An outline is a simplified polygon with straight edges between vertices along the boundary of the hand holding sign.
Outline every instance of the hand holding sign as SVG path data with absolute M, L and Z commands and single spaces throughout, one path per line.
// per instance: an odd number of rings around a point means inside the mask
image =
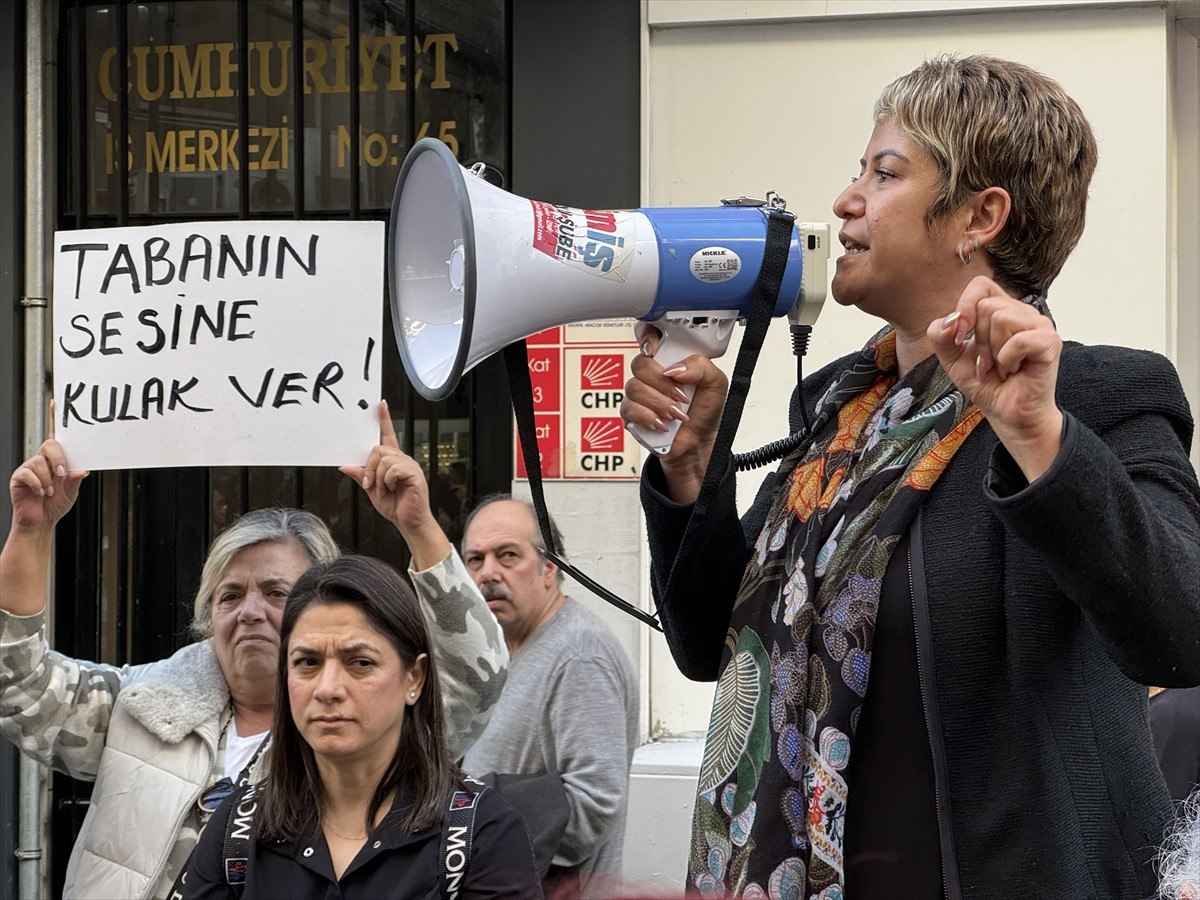
M 200 465 L 338 465 L 357 458 L 375 440 L 370 400 L 380 395 L 379 345 L 383 296 L 383 225 L 377 222 L 238 221 L 90 230 L 57 233 L 54 295 L 55 373 L 59 439 L 77 464 L 94 469 Z
M 60 444 L 55 440 L 53 427 L 54 405 L 53 400 L 50 405 L 50 436 L 41 444 L 36 453 L 13 472 L 9 486 L 13 515 L 13 530 L 18 531 L 51 533 L 56 522 L 69 511 L 77 499 L 81 482 L 89 473 L 85 471 L 68 471 L 66 456 Z

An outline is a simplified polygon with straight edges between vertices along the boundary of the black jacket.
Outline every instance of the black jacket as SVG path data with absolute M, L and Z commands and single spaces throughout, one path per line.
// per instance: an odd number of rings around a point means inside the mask
M 1186 689 L 1164 690 L 1149 700 L 1151 729 L 1161 769 L 1173 801 L 1182 801 L 1200 786 L 1200 687 Z
M 254 840 L 246 872 L 243 900 L 336 900 L 401 900 L 440 897 L 439 856 L 442 839 L 442 823 L 409 834 L 397 827 L 397 813 L 404 805 L 398 794 L 391 813 L 372 832 L 356 858 L 346 868 L 340 880 L 335 879 L 328 847 L 313 820 L 314 839 L 296 844 Z M 461 900 L 469 898 L 542 898 L 541 886 L 527 835 L 519 817 L 495 791 L 488 789 L 480 795 L 475 816 L 469 869 L 457 896 Z M 232 793 L 213 814 L 188 862 L 182 900 L 225 900 L 235 896 L 226 882 L 223 853 L 227 821 L 248 787 Z
M 931 491 L 910 533 L 917 642 L 938 792 L 938 814 L 947 896 L 978 898 L 1044 897 L 1129 899 L 1153 894 L 1151 860 L 1172 812 L 1146 723 L 1146 685 L 1183 686 L 1200 683 L 1200 490 L 1188 458 L 1193 423 L 1175 370 L 1160 355 L 1121 348 L 1066 345 L 1062 358 L 1056 399 L 1069 418 L 1063 448 L 1047 473 L 1028 486 L 985 421 L 970 435 Z M 736 588 L 774 492 L 788 473 L 769 475 L 743 523 L 738 521 L 731 473 L 707 513 L 690 524 L 696 539 L 679 553 L 692 509 L 666 500 L 660 465 L 652 459 L 644 472 L 642 493 L 652 552 L 652 584 L 669 646 L 684 675 L 697 680 L 716 679 Z M 849 362 L 848 356 L 806 379 L 804 397 L 810 409 Z M 799 420 L 794 394 L 791 421 Z

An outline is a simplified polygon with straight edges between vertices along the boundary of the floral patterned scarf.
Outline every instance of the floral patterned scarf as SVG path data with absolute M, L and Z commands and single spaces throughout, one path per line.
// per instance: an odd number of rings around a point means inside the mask
M 981 419 L 932 356 L 898 380 L 894 331 L 883 329 L 819 401 L 812 429 L 815 441 L 798 449 L 781 467 L 791 478 L 777 493 L 736 597 L 708 730 L 693 824 L 688 883 L 701 894 L 827 900 L 843 899 L 843 841 L 848 794 L 844 776 L 868 683 L 874 627 L 884 574 L 893 550 L 912 522 L 923 499 L 958 448 Z

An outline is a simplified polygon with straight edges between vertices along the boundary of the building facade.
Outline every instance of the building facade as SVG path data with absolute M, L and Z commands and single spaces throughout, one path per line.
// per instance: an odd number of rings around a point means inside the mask
M 42 441 L 51 380 L 53 293 L 49 249 L 56 231 L 217 220 L 387 220 L 399 169 L 408 148 L 423 136 L 441 139 L 464 166 L 484 163 L 488 180 L 553 203 L 604 208 L 638 205 L 639 6 L 634 2 L 572 4 L 572 10 L 534 0 L 165 0 L 161 2 L 24 1 L 6 5 L 1 89 L 17 125 L 0 132 L 0 253 L 6 314 L 0 322 L 2 465 L 9 472 Z M 85 483 L 76 507 L 58 528 L 50 619 L 55 647 L 71 656 L 130 665 L 164 657 L 189 640 L 190 609 L 207 544 L 241 512 L 267 505 L 302 506 L 326 519 L 341 547 L 408 565 L 403 541 L 377 517 L 356 486 L 335 470 L 307 467 L 130 469 L 96 472 Z M 512 487 L 514 441 L 505 377 L 499 359 L 482 363 L 444 400 L 430 403 L 408 385 L 393 341 L 387 298 L 381 295 L 383 387 L 401 444 L 426 470 L 435 512 L 454 539 L 474 498 Z M 17 850 L 28 868 L 43 866 L 47 896 L 57 896 L 74 834 L 86 811 L 89 786 L 58 775 L 22 789 L 17 755 L 0 747 L 0 895 L 30 896 L 28 878 L 19 884 Z M 603 68 L 607 90 L 584 105 L 571 96 L 577 78 Z M 44 835 L 18 834 L 22 813 L 41 794 Z M 569 161 L 558 150 L 563 138 L 580 142 Z M 6 534 L 11 516 L 6 490 L 0 517 Z M 624 154 L 602 149 L 609 138 L 629 148 Z
M 1158 350 L 1174 361 L 1195 409 L 1200 388 L 1200 0 L 363 0 L 197 0 L 115 3 L 23 1 L 5 8 L 13 23 L 0 37 L 0 103 L 34 115 L 0 137 L 0 427 L 0 462 L 8 472 L 40 441 L 47 386 L 46 342 L 27 340 L 53 294 L 32 232 L 62 229 L 215 218 L 385 219 L 398 159 L 417 136 L 440 137 L 466 162 L 485 161 L 517 195 L 590 209 L 714 205 L 722 198 L 778 191 L 801 220 L 834 223 L 830 204 L 859 165 L 875 97 L 884 84 L 936 53 L 990 53 L 1023 61 L 1061 81 L 1091 119 L 1101 146 L 1086 232 L 1048 298 L 1065 338 Z M 124 470 L 95 478 L 59 537 L 54 596 L 55 644 L 67 652 L 118 663 L 160 658 L 185 638 L 186 615 L 207 541 L 233 514 L 268 502 L 305 506 L 330 519 L 341 544 L 404 564 L 403 552 L 337 473 L 282 469 Z M 635 756 L 625 874 L 648 889 L 671 890 L 682 882 L 701 737 L 707 722 L 713 686 L 683 680 L 658 635 L 574 585 L 568 587 L 615 630 L 639 671 L 646 743 Z M 485 362 L 448 401 L 430 405 L 407 387 L 393 346 L 384 364 L 384 388 L 405 446 L 436 478 L 466 476 L 445 498 L 450 527 L 461 502 L 494 490 L 525 491 L 514 457 L 511 418 L 500 362 Z M 545 492 L 573 562 L 615 592 L 648 610 L 647 555 L 635 477 L 550 479 Z M 783 329 L 770 330 L 734 449 L 746 450 L 782 436 L 793 365 Z M 87 789 L 56 778 L 45 793 L 47 885 L 59 877 Z M 811 370 L 860 346 L 876 326 L 856 311 L 827 303 L 815 327 L 806 364 Z M 15 753 L 0 747 L 0 895 L 16 895 L 19 791 Z M 740 475 L 739 498 L 747 506 L 763 473 Z M 27 88 L 38 76 L 47 87 L 44 108 Z M 39 156 L 47 176 L 29 177 Z

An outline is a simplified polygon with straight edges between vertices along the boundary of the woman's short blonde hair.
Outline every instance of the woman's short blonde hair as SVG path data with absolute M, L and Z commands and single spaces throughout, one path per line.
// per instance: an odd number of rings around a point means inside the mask
M 213 635 L 212 614 L 212 597 L 222 575 L 235 555 L 248 547 L 267 542 L 296 542 L 304 549 L 313 564 L 327 562 L 339 556 L 340 551 L 327 526 L 320 518 L 303 510 L 273 507 L 251 511 L 238 518 L 214 539 L 203 567 L 198 590 L 195 598 L 191 630 L 200 640 Z
M 942 56 L 926 62 L 886 87 L 875 105 L 874 122 L 892 121 L 933 157 L 940 172 L 939 194 L 926 214 L 931 229 L 977 192 L 993 186 L 1006 189 L 1013 205 L 1006 226 L 987 247 L 998 283 L 1019 295 L 1044 295 L 1077 243 L 1084 229 L 1088 189 L 1097 161 L 1097 145 L 1090 125 L 1079 107 L 1057 82 L 1022 64 L 986 56 Z

